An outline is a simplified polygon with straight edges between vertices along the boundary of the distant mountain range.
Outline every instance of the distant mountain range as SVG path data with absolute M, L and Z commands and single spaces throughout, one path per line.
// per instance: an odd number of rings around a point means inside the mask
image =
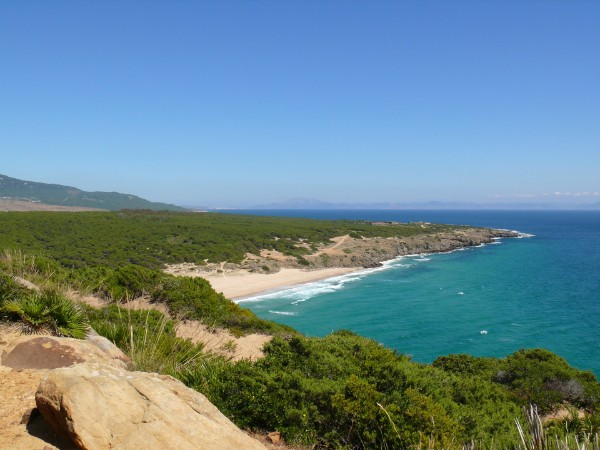
M 589 204 L 542 203 L 507 202 L 487 203 L 461 202 L 445 202 L 437 201 L 406 203 L 378 202 L 348 203 L 335 203 L 303 198 L 295 198 L 286 201 L 255 206 L 247 209 L 300 210 L 331 210 L 342 209 L 387 210 L 415 209 L 438 210 L 450 209 L 455 210 L 478 210 L 493 209 L 516 210 L 555 210 L 560 209 L 583 210 L 596 210 L 600 209 L 600 202 Z
M 50 205 L 57 205 L 71 207 L 81 207 L 102 209 L 107 210 L 140 209 L 179 211 L 186 211 L 186 209 L 175 205 L 150 201 L 134 195 L 115 192 L 86 192 L 74 187 L 21 180 L 0 174 L 0 199 L 9 200 L 17 200 Z

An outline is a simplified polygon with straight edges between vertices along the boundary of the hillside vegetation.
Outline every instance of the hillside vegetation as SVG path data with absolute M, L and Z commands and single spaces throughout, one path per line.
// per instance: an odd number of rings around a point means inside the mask
M 65 267 L 104 266 L 116 267 L 126 264 L 136 264 L 152 268 L 159 268 L 169 263 L 189 262 L 201 265 L 207 262 L 241 262 L 247 253 L 259 254 L 262 249 L 274 250 L 300 258 L 309 253 L 320 243 L 328 242 L 331 238 L 348 234 L 354 237 L 379 237 L 423 235 L 462 227 L 435 224 L 423 229 L 419 224 L 402 224 L 386 226 L 377 226 L 361 221 L 342 221 L 253 216 L 211 213 L 180 213 L 127 210 L 118 212 L 80 212 L 76 214 L 51 212 L 5 213 L 0 214 L 0 249 L 18 249 L 27 253 L 51 257 Z M 303 239 L 303 246 L 298 245 Z
M 302 238 L 311 245 L 342 234 L 376 235 L 425 233 L 416 225 L 377 227 L 361 222 L 312 221 L 205 214 L 121 213 L 50 214 L 26 213 L 0 215 L 0 244 L 7 249 L 0 258 L 0 320 L 17 321 L 30 330 L 45 329 L 58 334 L 76 336 L 81 328 L 89 325 L 130 354 L 135 369 L 168 373 L 205 394 L 221 411 L 244 429 L 262 432 L 278 430 L 287 442 L 312 448 L 374 449 L 433 448 L 516 448 L 521 441 L 514 421 L 526 422 L 523 408 L 535 403 L 541 413 L 566 412 L 564 420 L 545 424 L 547 436 L 584 440 L 600 430 L 600 385 L 593 373 L 574 369 L 562 358 L 544 349 L 523 349 L 505 358 L 481 358 L 464 355 L 441 356 L 431 365 L 415 363 L 407 356 L 351 332 L 339 330 L 323 338 L 308 338 L 288 327 L 263 320 L 214 291 L 204 279 L 171 276 L 156 268 L 168 260 L 177 261 L 184 257 L 218 261 L 239 258 L 245 252 L 270 246 L 290 253 L 301 251 L 293 244 Z M 261 360 L 234 362 L 204 351 L 203 346 L 175 336 L 175 321 L 191 317 L 241 334 L 259 332 L 274 336 Z M 120 303 L 138 295 L 167 307 L 169 318 L 156 311 L 133 311 L 121 308 Z M 75 291 L 106 299 L 110 304 L 101 308 L 72 304 L 65 293 Z M 15 276 L 42 287 L 38 293 L 15 281 Z M 139 256 L 134 251 L 150 248 Z
M 115 192 L 86 192 L 74 187 L 20 180 L 0 174 L 0 198 L 6 198 L 54 205 L 84 207 L 95 208 L 108 210 L 135 209 L 133 208 L 156 210 L 182 211 L 186 209 L 175 205 L 149 201 L 134 195 Z

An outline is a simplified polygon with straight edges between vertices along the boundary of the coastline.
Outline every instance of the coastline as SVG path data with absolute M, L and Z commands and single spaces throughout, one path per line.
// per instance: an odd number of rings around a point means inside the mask
M 213 288 L 231 300 L 238 302 L 247 298 L 282 290 L 292 287 L 378 267 L 404 256 L 441 253 L 493 243 L 502 238 L 511 237 L 519 237 L 519 233 L 515 231 L 468 227 L 447 232 L 399 238 L 352 238 L 347 235 L 333 238 L 328 245 L 324 245 L 315 252 L 305 256 L 310 268 L 300 265 L 296 258 L 271 250 L 263 250 L 259 255 L 247 254 L 242 264 L 222 263 L 199 266 L 188 263 L 168 266 L 165 272 L 180 276 L 201 277 L 209 281 Z
M 267 274 L 263 273 L 253 273 L 243 270 L 217 274 L 209 274 L 203 275 L 217 292 L 221 292 L 228 298 L 236 302 L 253 296 L 286 289 L 295 286 L 318 281 L 359 271 L 364 268 L 359 267 L 338 267 L 334 268 L 327 268 L 309 271 L 296 268 L 282 268 L 279 272 Z

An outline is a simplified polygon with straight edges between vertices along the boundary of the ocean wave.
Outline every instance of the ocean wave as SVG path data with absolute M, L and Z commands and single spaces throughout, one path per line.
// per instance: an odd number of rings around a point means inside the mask
M 307 300 L 318 295 L 334 292 L 343 288 L 346 284 L 359 280 L 372 273 L 388 269 L 395 266 L 390 265 L 380 267 L 367 269 L 318 281 L 308 283 L 269 292 L 237 300 L 237 303 L 252 302 L 257 302 L 272 299 L 285 299 L 290 300 L 291 304 L 296 304 Z
M 512 232 L 517 234 L 516 238 L 520 239 L 523 238 L 527 238 L 536 237 L 534 236 L 536 235 L 532 234 L 521 232 L 517 230 L 503 229 L 498 229 L 502 231 L 507 231 Z M 501 238 L 492 238 L 495 239 L 503 239 Z
M 285 288 L 277 289 L 257 295 L 241 299 L 236 300 L 237 303 L 254 302 L 258 302 L 271 299 L 284 299 L 289 300 L 291 304 L 297 304 L 308 300 L 318 295 L 335 292 L 343 288 L 345 284 L 357 281 L 371 274 L 378 272 L 396 268 L 409 268 L 420 262 L 426 262 L 432 259 L 426 256 L 446 254 L 460 251 L 471 250 L 473 247 L 460 247 L 447 251 L 439 252 L 402 255 L 392 259 L 381 262 L 379 267 L 365 269 L 355 272 L 322 280 Z M 519 238 L 532 237 L 535 235 L 514 231 Z M 501 238 L 495 236 L 490 244 L 499 244 Z M 484 247 L 488 244 L 482 243 L 474 247 Z M 458 295 L 464 295 L 464 292 L 459 292 Z
M 289 316 L 294 316 L 297 314 L 293 312 L 289 312 L 279 311 L 269 310 L 268 312 L 273 314 Z
M 530 234 L 526 233 L 517 232 L 518 234 L 517 238 L 519 239 L 524 238 L 528 238 L 535 237 L 535 235 L 534 234 Z

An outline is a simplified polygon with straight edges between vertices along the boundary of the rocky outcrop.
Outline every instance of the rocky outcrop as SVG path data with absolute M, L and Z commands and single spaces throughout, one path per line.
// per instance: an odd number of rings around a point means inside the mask
M 124 353 L 108 340 L 92 331 L 86 341 L 52 336 L 21 335 L 10 328 L 0 328 L 0 450 L 21 449 L 25 450 L 82 448 L 87 449 L 203 449 L 265 449 L 260 443 L 242 432 L 202 395 L 188 388 L 171 377 L 148 373 L 130 372 L 125 369 L 129 360 Z
M 264 450 L 264 446 L 241 431 L 202 395 L 169 376 L 140 372 L 132 372 L 97 363 L 87 363 L 49 371 L 42 380 L 36 394 L 36 404 L 45 419 L 59 435 L 67 436 L 81 449 L 171 449 L 184 450 L 188 449 L 223 450 L 229 449 Z
M 471 247 L 492 242 L 494 239 L 506 237 L 517 237 L 518 233 L 510 231 L 481 228 L 464 227 L 449 231 L 405 237 L 348 238 L 344 242 L 323 250 L 313 255 L 308 255 L 304 258 L 309 261 L 311 269 L 317 269 L 331 267 L 361 267 L 368 268 L 380 266 L 382 262 L 402 256 L 413 254 L 446 252 L 462 248 Z
M 70 366 L 74 364 L 85 362 L 100 362 L 117 367 L 125 368 L 128 358 L 124 353 L 105 338 L 98 336 L 91 336 L 89 341 L 51 336 L 45 336 L 23 335 L 12 340 L 5 348 L 0 356 L 0 365 L 16 370 L 29 369 L 52 369 Z
M 428 224 L 422 224 L 423 232 L 412 236 L 392 237 L 358 237 L 342 236 L 331 239 L 333 244 L 322 245 L 317 251 L 304 256 L 302 263 L 294 256 L 281 254 L 272 250 L 262 251 L 260 255 L 247 254 L 245 260 L 240 264 L 227 263 L 198 265 L 186 263 L 168 266 L 165 272 L 177 275 L 209 277 L 219 273 L 235 272 L 241 270 L 257 273 L 274 273 L 283 268 L 296 268 L 306 270 L 317 270 L 327 268 L 371 268 L 381 266 L 383 262 L 402 256 L 414 254 L 443 252 L 490 243 L 499 238 L 519 237 L 519 233 L 513 231 L 463 226 L 441 231 L 427 231 Z M 296 247 L 306 247 L 306 243 L 300 242 Z
M 29 450 L 56 449 L 67 450 L 77 448 L 68 440 L 59 438 L 46 424 L 36 408 L 35 393 L 40 381 L 49 370 L 58 367 L 64 367 L 87 361 L 93 361 L 121 368 L 126 366 L 128 358 L 111 342 L 99 336 L 88 341 L 50 336 L 30 335 L 23 335 L 17 326 L 0 322 L 0 450 Z

